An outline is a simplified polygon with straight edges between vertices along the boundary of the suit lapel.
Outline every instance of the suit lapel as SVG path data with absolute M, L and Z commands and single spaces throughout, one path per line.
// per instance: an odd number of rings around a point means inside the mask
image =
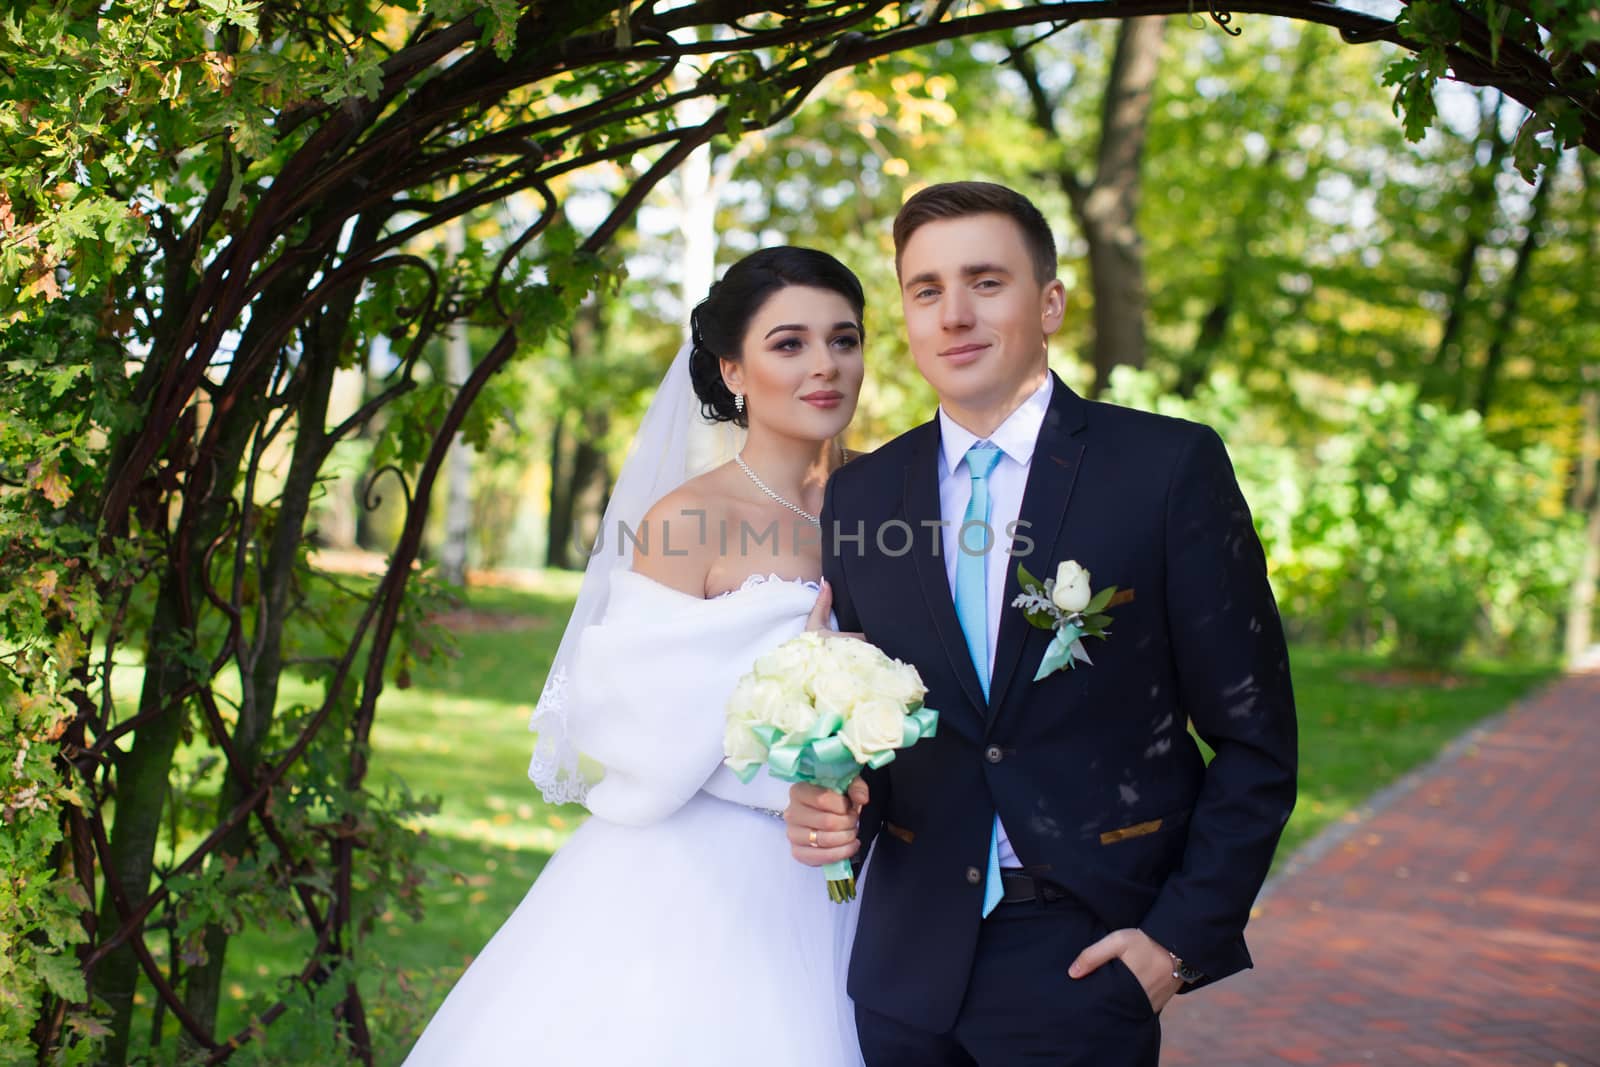
M 1012 562 L 1008 567 L 990 692 L 989 719 L 991 726 L 1017 671 L 1021 652 L 1036 633 L 1047 643 L 1045 632 L 1030 626 L 1020 611 L 1009 607 L 1020 591 L 1015 562 L 1022 562 L 1040 580 L 1053 576 L 1045 570 L 1052 560 L 1086 447 L 1079 435 L 1086 425 L 1086 403 L 1055 377 L 1051 399 L 1033 455 L 1019 516 L 1019 533 L 1033 540 L 1031 553 Z
M 919 581 L 929 613 L 944 649 L 973 708 L 981 711 L 986 706 L 979 680 L 955 610 L 943 556 L 922 550 L 923 539 L 929 530 L 939 531 L 935 524 L 941 519 L 939 487 L 939 462 L 940 435 L 936 418 L 921 428 L 917 451 L 907 466 L 904 499 L 905 516 L 914 532 L 913 556 Z

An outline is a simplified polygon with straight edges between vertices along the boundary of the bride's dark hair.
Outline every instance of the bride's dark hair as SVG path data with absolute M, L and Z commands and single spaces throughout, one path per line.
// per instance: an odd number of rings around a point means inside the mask
M 746 416 L 736 409 L 733 395 L 722 378 L 720 359 L 740 360 L 743 338 L 753 316 L 774 292 L 789 286 L 805 286 L 835 292 L 847 300 L 860 318 L 864 311 L 864 294 L 857 276 L 834 257 L 818 250 L 794 246 L 777 246 L 759 250 L 733 264 L 694 309 L 691 318 L 690 375 L 706 419 L 747 426 Z

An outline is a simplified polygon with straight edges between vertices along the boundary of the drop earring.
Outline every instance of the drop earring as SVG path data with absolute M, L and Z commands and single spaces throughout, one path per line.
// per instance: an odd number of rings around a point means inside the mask
M 734 404 L 736 412 L 740 415 L 744 414 L 745 406 L 745 399 L 743 393 L 737 393 L 734 397 Z

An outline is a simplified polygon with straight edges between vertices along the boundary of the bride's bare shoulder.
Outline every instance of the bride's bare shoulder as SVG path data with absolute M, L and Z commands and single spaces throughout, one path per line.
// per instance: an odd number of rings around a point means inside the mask
M 657 501 L 644 516 L 634 536 L 634 571 L 665 585 L 696 596 L 706 595 L 706 580 L 717 557 L 716 539 L 711 533 L 720 528 L 734 502 L 724 472 L 719 468 L 690 480 Z
M 681 525 L 697 525 L 724 515 L 736 504 L 737 498 L 733 491 L 735 487 L 728 475 L 731 465 L 725 465 L 692 478 L 659 500 L 649 509 L 644 519 L 645 524 L 665 525 L 675 534 Z

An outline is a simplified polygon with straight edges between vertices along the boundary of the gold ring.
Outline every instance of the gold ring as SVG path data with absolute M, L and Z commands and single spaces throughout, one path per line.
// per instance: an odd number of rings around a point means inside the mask
M 808 844 L 812 847 L 819 847 L 817 831 L 813 829 L 808 832 Z

